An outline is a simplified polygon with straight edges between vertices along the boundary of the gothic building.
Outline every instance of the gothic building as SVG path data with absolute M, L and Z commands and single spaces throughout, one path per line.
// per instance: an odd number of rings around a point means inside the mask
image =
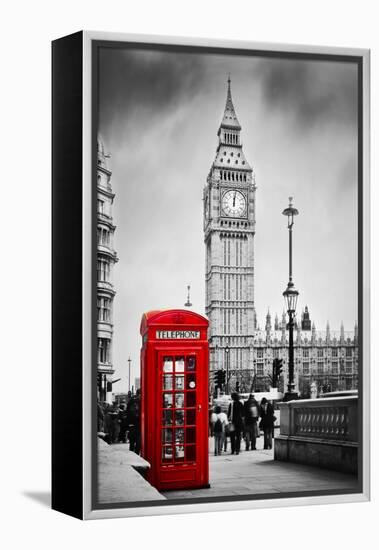
M 113 321 L 112 317 L 113 301 L 115 294 L 112 275 L 114 263 L 118 261 L 117 255 L 113 247 L 113 237 L 115 229 L 112 216 L 112 208 L 114 196 L 111 185 L 111 172 L 107 165 L 107 158 L 110 156 L 106 154 L 102 140 L 98 137 L 97 146 L 97 375 L 98 397 L 101 401 L 111 399 L 112 385 L 112 376 L 114 372 L 112 361 L 112 349 Z
M 353 332 L 345 331 L 342 323 L 339 331 L 331 331 L 328 322 L 325 330 L 316 330 L 315 322 L 312 324 L 307 306 L 301 317 L 301 323 L 296 323 L 294 334 L 294 357 L 295 387 L 302 397 L 309 397 L 311 383 L 315 382 L 319 393 L 333 391 L 357 389 L 358 384 L 358 327 L 356 323 Z M 272 365 L 275 358 L 283 359 L 283 372 L 279 382 L 279 391 L 286 391 L 288 382 L 288 334 L 286 314 L 283 312 L 281 323 L 276 316 L 273 328 L 271 322 L 271 316 L 268 311 L 264 330 L 256 329 L 254 333 L 253 370 L 245 369 L 241 372 L 232 372 L 232 387 L 239 386 L 242 391 L 267 391 L 271 383 Z
M 210 322 L 210 330 L 209 334 L 211 370 L 224 366 L 227 353 L 233 369 L 240 370 L 247 365 L 252 366 L 252 335 L 256 326 L 256 320 L 254 304 L 254 246 L 255 224 L 255 179 L 253 171 L 244 154 L 241 139 L 241 129 L 232 100 L 230 79 L 229 77 L 225 109 L 218 133 L 218 144 L 215 157 L 209 173 L 203 195 L 204 207 L 204 235 L 206 250 L 206 313 Z
M 277 315 L 272 327 L 270 313 L 267 314 L 264 331 L 258 328 L 254 303 L 254 268 L 255 208 L 255 175 L 243 152 L 241 137 L 241 129 L 232 100 L 230 79 L 229 77 L 225 110 L 218 132 L 218 142 L 215 158 L 211 167 L 203 193 L 204 209 L 204 238 L 206 250 L 205 289 L 205 310 L 209 320 L 210 370 L 211 384 L 214 379 L 213 373 L 219 369 L 227 370 L 230 376 L 229 389 L 237 388 L 243 392 L 268 390 L 271 384 L 272 364 L 275 357 L 283 360 L 283 370 L 279 384 L 280 391 L 286 390 L 288 379 L 288 328 L 285 313 L 280 322 Z M 338 333 L 331 332 L 328 324 L 325 331 L 316 331 L 307 306 L 302 313 L 300 321 L 295 323 L 294 347 L 295 361 L 295 388 L 303 397 L 309 395 L 311 382 L 316 382 L 320 392 L 355 389 L 358 383 L 358 330 L 356 325 L 353 333 L 345 332 L 343 325 Z

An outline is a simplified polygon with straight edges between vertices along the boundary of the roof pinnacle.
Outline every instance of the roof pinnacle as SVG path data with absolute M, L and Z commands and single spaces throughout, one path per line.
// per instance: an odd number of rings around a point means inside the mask
M 230 73 L 228 73 L 227 86 L 227 96 L 225 108 L 223 118 L 221 124 L 221 126 L 234 129 L 239 130 L 241 129 L 235 111 L 232 99 L 231 90 L 231 80 Z

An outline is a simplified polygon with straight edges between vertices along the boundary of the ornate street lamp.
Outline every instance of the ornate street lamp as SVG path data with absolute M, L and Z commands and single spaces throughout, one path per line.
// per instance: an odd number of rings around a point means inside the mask
M 229 395 L 229 355 L 230 351 L 229 344 L 227 343 L 225 348 L 226 360 L 226 378 L 225 391 L 226 395 Z
M 289 327 L 289 341 L 288 364 L 288 390 L 284 397 L 285 402 L 299 397 L 295 391 L 294 382 L 294 344 L 293 339 L 294 323 L 297 301 L 299 293 L 295 288 L 292 278 L 292 228 L 294 224 L 294 216 L 299 214 L 298 210 L 293 207 L 292 202 L 293 198 L 289 197 L 289 206 L 281 213 L 288 217 L 289 243 L 289 279 L 286 290 L 283 293 L 284 298 L 286 303 L 289 320 L 288 329 Z

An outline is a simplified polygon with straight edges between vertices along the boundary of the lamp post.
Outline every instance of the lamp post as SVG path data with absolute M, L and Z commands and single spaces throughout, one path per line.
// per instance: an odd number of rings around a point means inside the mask
M 130 392 L 130 384 L 131 368 L 131 359 L 129 355 L 128 362 L 128 392 Z
M 229 395 L 229 355 L 230 351 L 229 344 L 227 343 L 225 348 L 226 360 L 226 382 L 225 387 L 226 395 Z
M 187 285 L 187 300 L 185 304 L 183 305 L 186 307 L 191 307 L 192 305 L 191 301 L 190 300 L 190 285 Z
M 293 207 L 292 202 L 293 198 L 289 197 L 289 206 L 281 213 L 288 217 L 289 243 L 289 279 L 286 290 L 283 293 L 287 308 L 289 319 L 289 340 L 288 363 L 288 389 L 283 400 L 288 401 L 299 397 L 295 391 L 294 382 L 294 344 L 293 339 L 294 323 L 294 319 L 299 292 L 294 288 L 294 284 L 292 278 L 292 230 L 294 223 L 294 216 L 298 215 L 299 213 L 297 209 Z

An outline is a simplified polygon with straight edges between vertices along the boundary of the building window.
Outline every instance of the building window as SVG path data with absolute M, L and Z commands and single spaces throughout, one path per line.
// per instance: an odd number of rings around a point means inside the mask
M 104 214 L 104 201 L 99 199 L 97 199 L 97 210 L 99 214 Z
M 108 298 L 103 297 L 99 297 L 97 301 L 98 319 L 98 321 L 105 322 L 111 322 L 111 300 Z
M 338 375 L 338 363 L 337 361 L 333 361 L 332 364 L 332 374 L 334 375 Z
M 338 349 L 336 348 L 332 348 L 332 357 L 338 357 Z
M 257 375 L 259 376 L 263 376 L 264 374 L 264 366 L 262 362 L 258 362 L 260 363 L 257 363 Z
M 309 351 L 308 349 L 304 349 L 303 352 L 303 356 L 304 358 L 308 358 L 309 356 Z
M 317 356 L 318 358 L 322 358 L 323 356 L 323 349 L 318 349 L 317 352 Z
M 110 233 L 108 229 L 104 228 L 98 227 L 97 232 L 97 240 L 98 244 L 109 246 L 110 238 Z
M 347 357 L 351 358 L 352 356 L 352 348 L 346 348 L 346 357 Z
M 319 362 L 317 366 L 317 370 L 318 374 L 323 374 L 324 370 L 324 364 L 321 362 Z
M 109 282 L 110 276 L 110 266 L 109 261 L 103 258 L 99 258 L 97 262 L 97 279 L 98 281 Z
M 309 375 L 309 362 L 305 362 L 304 364 L 303 362 L 303 374 L 305 375 Z
M 101 363 L 109 363 L 110 361 L 110 340 L 103 338 L 98 338 L 98 362 Z
M 279 351 L 278 349 L 274 349 L 273 352 L 273 357 L 275 358 L 279 358 Z
M 346 371 L 345 369 L 346 374 L 352 374 L 352 361 L 347 361 L 346 364 Z

